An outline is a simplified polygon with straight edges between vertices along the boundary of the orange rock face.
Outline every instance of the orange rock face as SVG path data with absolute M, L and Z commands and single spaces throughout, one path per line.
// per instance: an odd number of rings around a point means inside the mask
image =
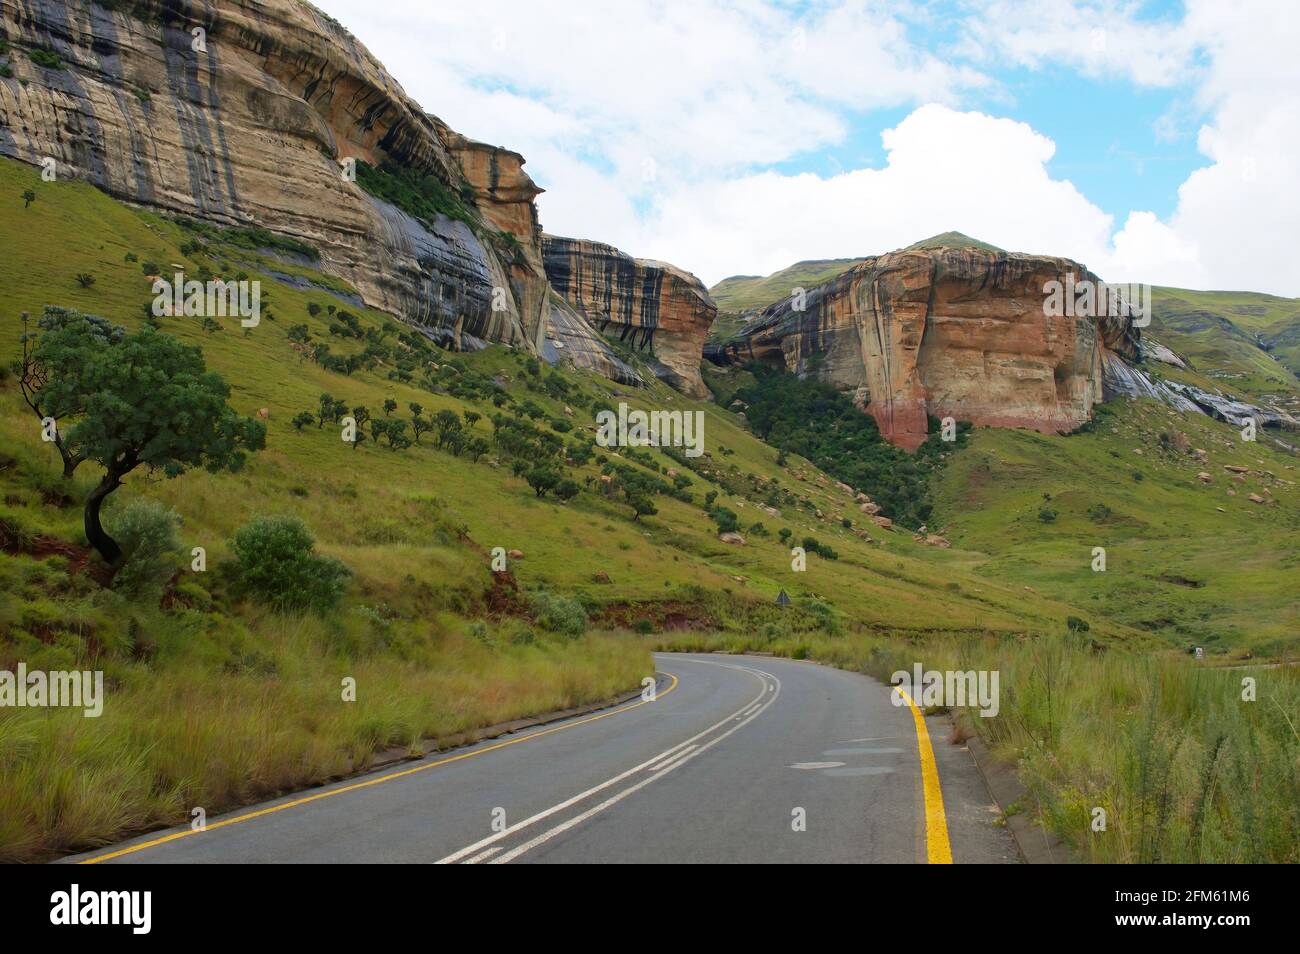
M 606 244 L 547 235 L 543 237 L 543 255 L 549 283 L 586 320 L 606 334 L 619 334 L 619 339 L 648 354 L 657 375 L 688 396 L 705 399 L 709 394 L 700 374 L 703 346 L 717 309 L 704 286 L 696 277 L 667 263 L 635 259 Z
M 1127 319 L 1050 316 L 1044 310 L 1046 282 L 1097 278 L 1080 265 L 1067 259 L 996 252 L 971 247 L 899 251 L 867 260 L 825 284 L 770 306 L 729 349 L 734 355 L 771 361 L 797 373 L 814 375 L 852 394 L 874 416 L 887 440 L 912 451 L 927 437 L 927 416 L 952 417 L 985 426 L 1024 427 L 1047 433 L 1071 431 L 1090 419 L 1094 403 L 1102 400 L 1102 362 L 1108 351 L 1134 358 L 1139 334 Z

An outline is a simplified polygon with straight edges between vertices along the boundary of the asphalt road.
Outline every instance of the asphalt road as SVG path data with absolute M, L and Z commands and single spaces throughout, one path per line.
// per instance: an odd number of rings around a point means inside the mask
M 658 654 L 659 679 L 655 701 L 631 703 L 424 759 L 208 819 L 206 832 L 172 829 L 67 860 L 113 863 L 448 863 L 937 862 L 1000 862 L 1017 860 L 1009 834 L 994 824 L 995 808 L 966 749 L 948 743 L 945 723 L 891 703 L 890 688 L 866 677 L 807 663 L 766 657 Z M 927 747 L 938 772 L 924 772 Z

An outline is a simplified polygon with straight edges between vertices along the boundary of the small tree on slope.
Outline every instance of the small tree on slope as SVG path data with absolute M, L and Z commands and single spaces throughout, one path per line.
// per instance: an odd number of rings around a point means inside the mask
M 76 408 L 79 414 L 63 436 L 74 455 L 102 464 L 106 473 L 85 500 L 84 524 L 87 540 L 111 566 L 117 567 L 122 555 L 121 548 L 103 528 L 100 516 L 103 503 L 130 473 L 141 467 L 171 478 L 199 465 L 213 472 L 240 469 L 248 453 L 265 447 L 265 424 L 255 419 L 240 416 L 226 403 L 230 389 L 219 375 L 206 370 L 201 351 L 147 326 L 124 336 L 111 348 L 95 347 L 94 338 L 76 326 L 90 317 L 72 313 L 60 328 L 42 335 L 34 351 L 49 372 L 42 394 L 57 408 Z

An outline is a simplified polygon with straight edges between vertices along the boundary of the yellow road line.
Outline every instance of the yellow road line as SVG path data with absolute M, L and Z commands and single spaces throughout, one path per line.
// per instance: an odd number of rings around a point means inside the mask
M 337 795 L 358 790 L 521 743 L 554 733 L 596 721 L 640 707 L 649 701 L 644 699 L 631 705 L 623 706 L 574 722 L 569 722 L 524 736 L 508 740 L 436 761 L 389 774 L 382 775 L 336 789 L 332 789 L 294 800 L 212 823 L 202 830 L 188 829 L 171 833 L 162 837 L 83 860 L 78 864 L 93 864 L 136 852 L 192 835 L 200 834 Z M 675 689 L 680 681 L 674 674 L 663 672 L 672 682 L 657 698 L 661 698 Z
M 909 705 L 915 723 L 924 794 L 926 824 L 927 858 L 930 864 L 952 864 L 952 856 L 938 771 L 923 713 L 908 694 L 901 688 L 895 686 L 894 690 Z

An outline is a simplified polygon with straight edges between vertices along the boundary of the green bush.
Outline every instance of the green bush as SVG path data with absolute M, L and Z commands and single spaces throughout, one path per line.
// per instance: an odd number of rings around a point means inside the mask
M 585 632 L 588 620 L 586 612 L 580 602 L 574 599 L 554 594 L 543 590 L 533 593 L 530 599 L 530 609 L 538 626 L 546 630 L 576 638 Z
M 114 578 L 114 588 L 131 595 L 139 596 L 160 590 L 177 568 L 181 553 L 178 515 L 159 502 L 147 499 L 136 499 L 105 516 L 106 528 L 122 549 L 123 563 Z
M 739 528 L 739 519 L 736 513 L 728 508 L 718 507 L 712 511 L 710 515 L 718 527 L 718 533 L 727 533 L 738 532 Z
M 238 586 L 252 597 L 281 611 L 312 609 L 322 613 L 336 605 L 343 594 L 350 571 L 338 560 L 315 553 L 313 537 L 301 520 L 295 517 L 258 516 L 237 530 L 231 542 L 237 561 L 233 568 L 233 575 Z

